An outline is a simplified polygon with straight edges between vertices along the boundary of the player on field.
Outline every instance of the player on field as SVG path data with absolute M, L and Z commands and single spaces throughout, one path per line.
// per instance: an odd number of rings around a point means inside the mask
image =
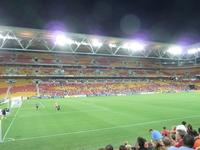
M 61 107 L 58 103 L 53 104 L 55 105 L 55 109 L 58 111 L 60 111 Z
M 37 111 L 39 109 L 39 105 L 37 104 L 35 106 Z
M 1 110 L 2 115 L 2 119 L 5 118 L 6 118 L 6 109 L 5 108 Z

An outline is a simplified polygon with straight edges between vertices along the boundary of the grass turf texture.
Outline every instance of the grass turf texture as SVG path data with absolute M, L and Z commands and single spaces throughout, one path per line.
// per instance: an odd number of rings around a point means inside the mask
M 192 123 L 195 128 L 200 127 L 200 114 L 199 110 L 200 102 L 200 93 L 177 93 L 175 94 L 160 94 L 144 95 L 124 96 L 77 98 L 50 100 L 30 100 L 24 102 L 21 108 L 14 110 L 10 116 L 5 120 L 3 120 L 3 134 L 6 134 L 4 143 L 0 145 L 0 150 L 17 150 L 15 149 L 24 150 L 56 150 L 91 150 L 103 147 L 108 144 L 113 144 L 116 148 L 125 141 L 129 141 L 132 144 L 137 136 L 144 136 L 149 138 L 148 129 L 152 128 L 160 130 L 163 126 L 170 128 L 184 120 L 190 123 Z M 61 111 L 59 112 L 54 109 L 53 105 L 56 101 L 61 105 Z M 36 102 L 40 105 L 40 109 L 36 111 L 35 106 Z

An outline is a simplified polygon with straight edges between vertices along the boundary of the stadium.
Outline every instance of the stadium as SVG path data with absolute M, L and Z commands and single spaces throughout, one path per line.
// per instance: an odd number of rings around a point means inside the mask
M 184 121 L 192 124 L 195 129 L 199 127 L 200 65 L 199 53 L 200 51 L 200 44 L 198 43 L 185 47 L 175 44 L 119 38 L 93 35 L 40 30 L 36 29 L 0 26 L 0 109 L 7 109 L 6 116 L 2 117 L 0 127 L 1 131 L 0 136 L 0 147 L 4 150 L 27 149 L 32 150 L 36 149 L 45 150 L 61 149 L 74 150 L 89 150 L 98 149 L 111 143 L 116 149 L 125 142 L 131 145 L 141 136 L 150 139 L 149 129 L 161 130 L 165 126 L 170 129 Z M 55 104 L 60 106 L 59 111 L 54 108 Z

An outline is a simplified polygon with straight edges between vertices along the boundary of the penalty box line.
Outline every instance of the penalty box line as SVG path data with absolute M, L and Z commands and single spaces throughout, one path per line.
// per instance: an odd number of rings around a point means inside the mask
M 194 116 L 183 117 L 167 119 L 161 120 L 157 120 L 146 122 L 136 123 L 132 124 L 122 125 L 111 127 L 102 128 L 94 129 L 85 130 L 79 131 L 69 132 L 57 134 L 48 135 L 40 136 L 31 137 L 25 138 L 21 138 L 13 140 L 14 141 L 23 141 L 37 139 L 48 138 L 61 136 L 77 134 L 93 132 L 95 132 L 109 130 L 115 129 L 126 128 L 137 126 L 144 125 L 153 124 L 169 121 L 173 121 L 182 119 L 186 119 L 199 118 L 200 116 L 200 115 L 192 115 Z M 4 141 L 7 142 L 13 142 L 11 141 Z
M 14 116 L 10 124 L 5 133 L 3 137 L 3 142 L 4 142 L 7 135 L 9 131 L 15 120 L 18 113 L 20 109 L 20 107 L 19 107 Z

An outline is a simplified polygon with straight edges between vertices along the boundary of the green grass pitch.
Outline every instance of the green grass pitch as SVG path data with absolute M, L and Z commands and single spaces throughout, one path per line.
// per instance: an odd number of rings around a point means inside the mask
M 130 144 L 133 144 L 137 136 L 143 136 L 149 139 L 148 129 L 152 128 L 160 130 L 164 126 L 170 128 L 184 120 L 190 123 L 192 123 L 195 128 L 200 127 L 200 93 L 178 93 L 174 94 L 157 94 L 145 95 L 123 96 L 99 97 L 77 98 L 72 98 L 52 100 L 32 100 L 24 101 L 21 108 L 13 110 L 12 114 L 2 121 L 3 131 L 4 143 L 0 144 L 0 149 L 3 150 L 94 150 L 109 144 L 113 144 L 116 148 L 125 141 L 129 141 Z M 61 105 L 61 112 L 55 111 L 53 106 L 56 101 Z M 40 109 L 36 111 L 35 106 L 36 102 L 40 105 Z

